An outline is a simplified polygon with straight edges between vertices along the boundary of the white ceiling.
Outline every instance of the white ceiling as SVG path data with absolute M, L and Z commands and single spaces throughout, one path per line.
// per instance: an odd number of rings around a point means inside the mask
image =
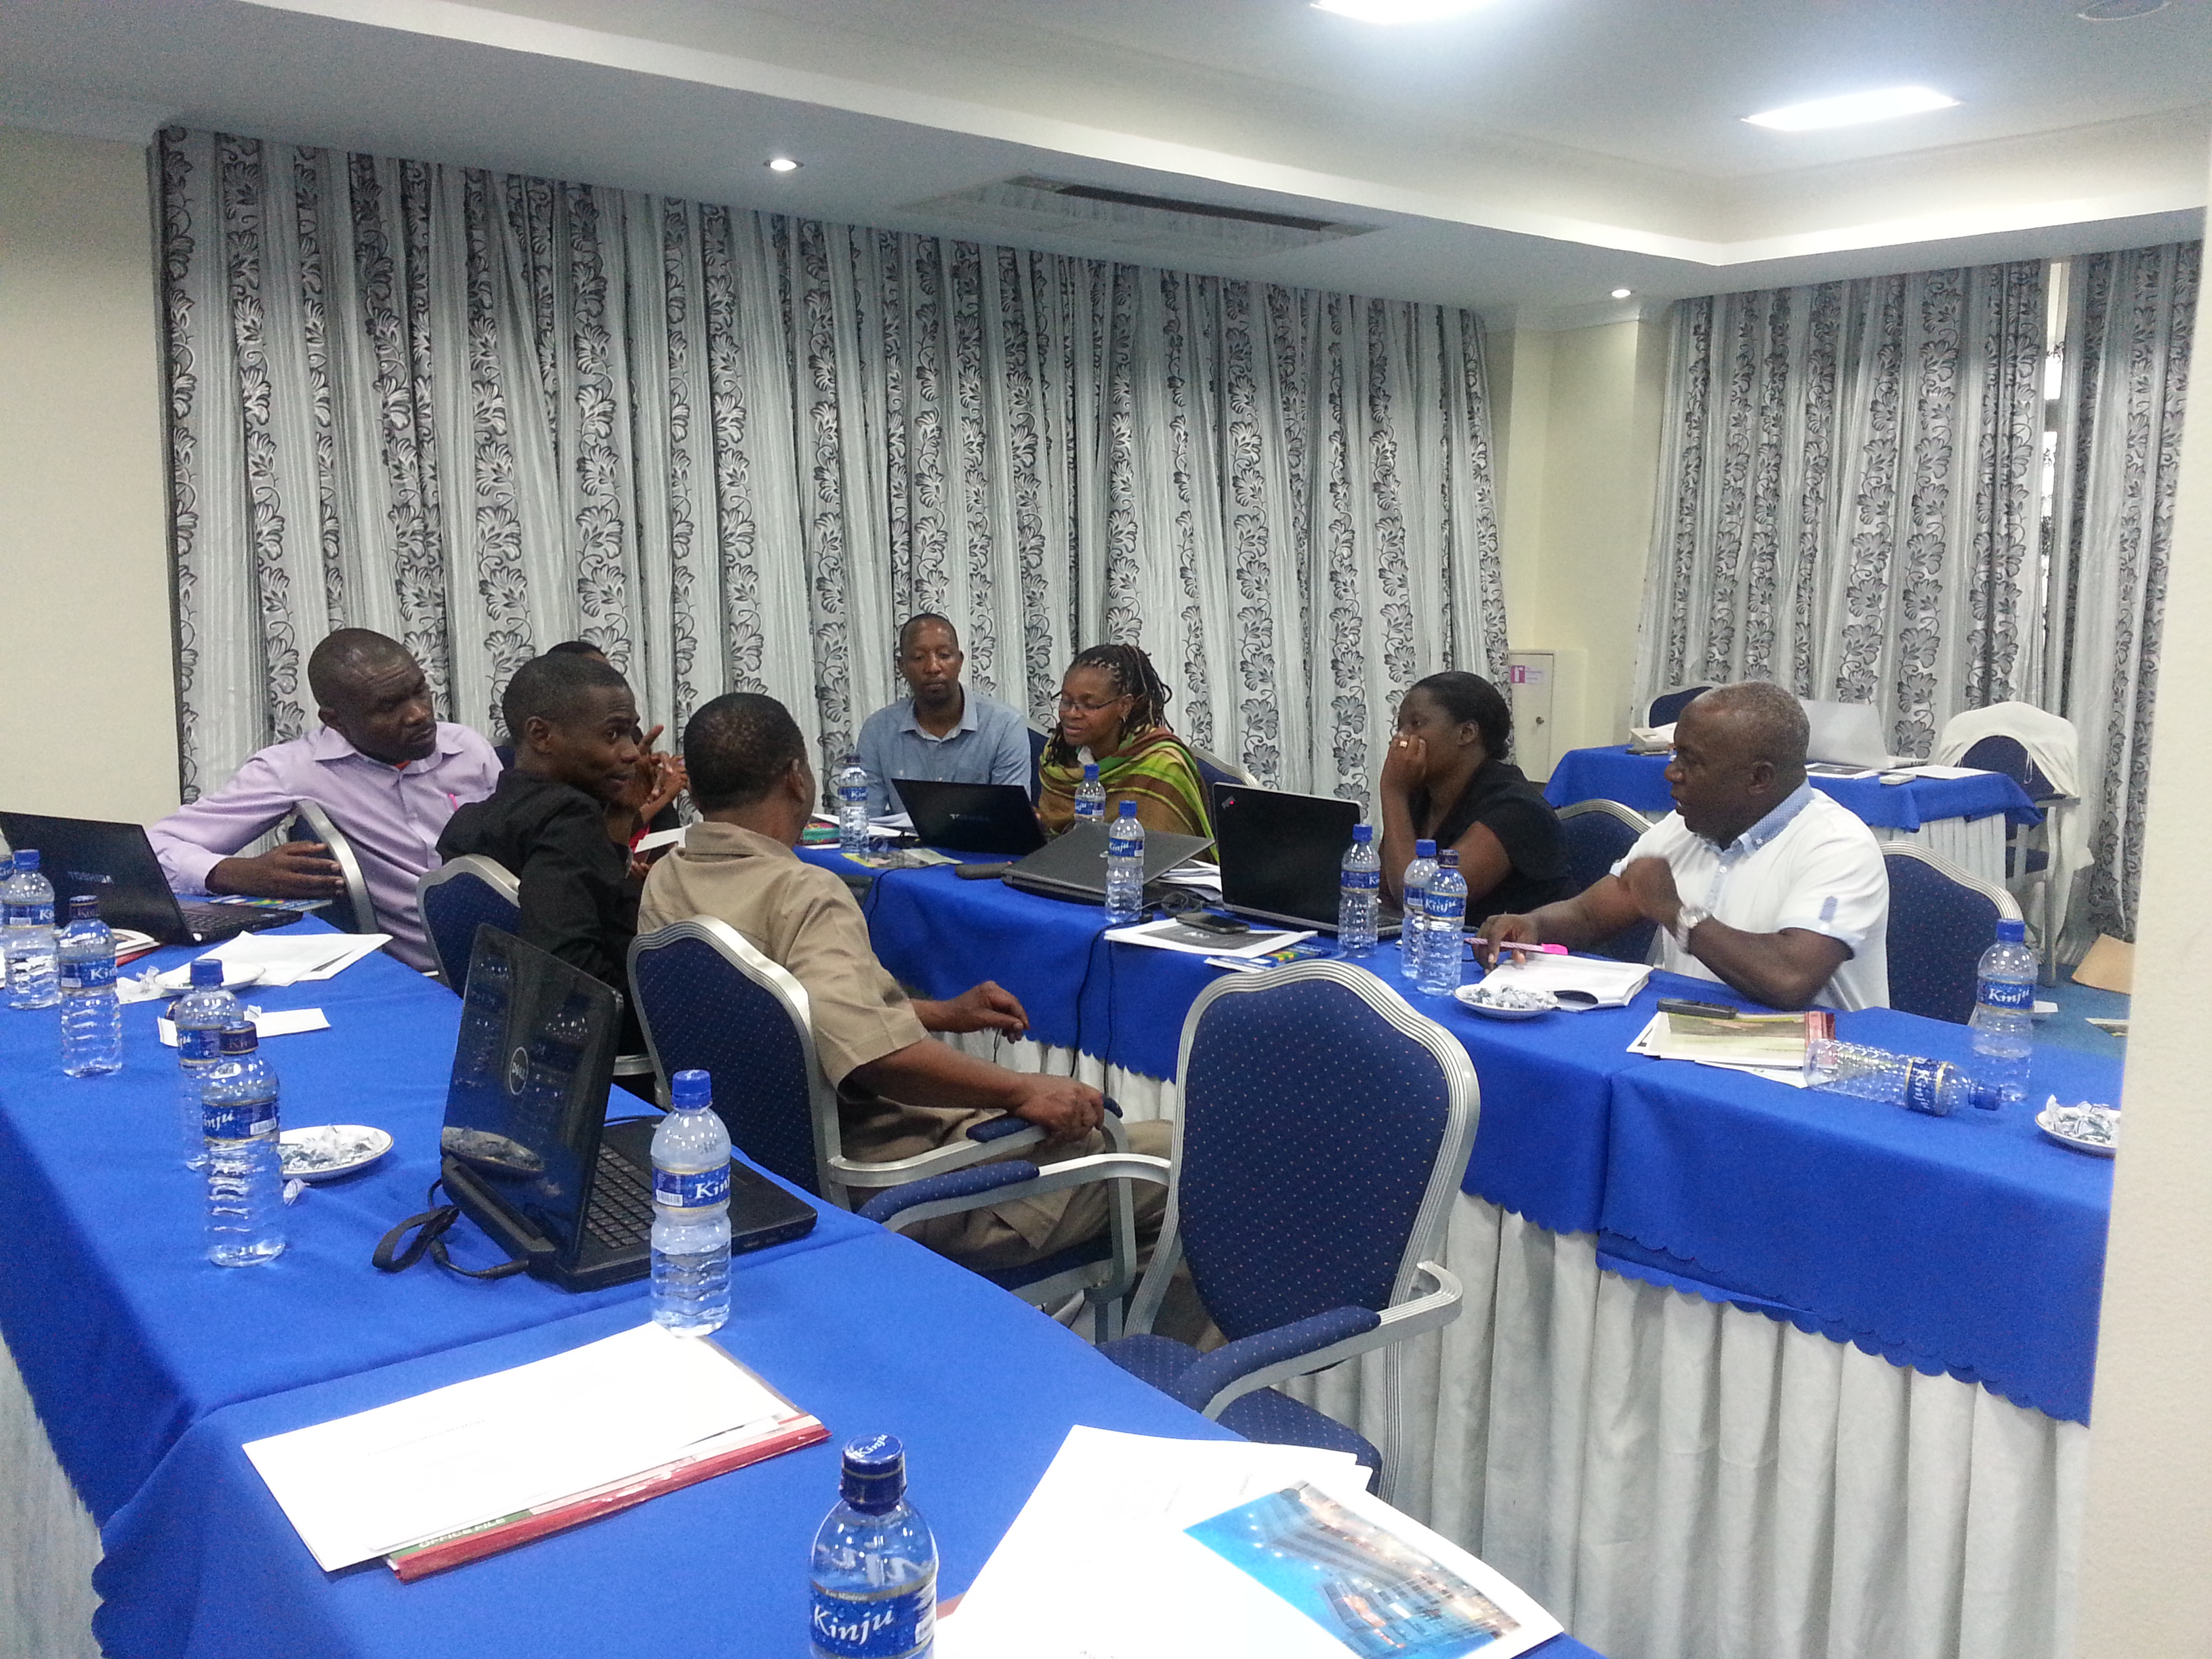
M 2212 0 L 2179 0 L 2143 19 L 2092 25 L 2073 15 L 2082 0 L 1503 0 L 1451 22 L 1380 29 L 1287 0 L 0 0 L 0 121 L 139 138 L 167 121 L 623 185 L 898 228 L 958 231 L 930 199 L 1025 173 L 1377 226 L 1376 234 L 1215 266 L 1235 275 L 1471 305 L 1548 326 L 1620 314 L 1607 291 L 1628 285 L 1641 300 L 1973 260 L 2069 252 L 2200 234 L 2212 137 Z M 1744 113 L 1833 93 L 1902 82 L 1928 83 L 1964 100 L 1959 108 L 1828 133 L 1782 135 L 1743 125 Z M 1036 243 L 1111 258 L 1118 250 L 1074 234 Z M 805 161 L 798 174 L 769 175 L 761 162 L 780 150 Z

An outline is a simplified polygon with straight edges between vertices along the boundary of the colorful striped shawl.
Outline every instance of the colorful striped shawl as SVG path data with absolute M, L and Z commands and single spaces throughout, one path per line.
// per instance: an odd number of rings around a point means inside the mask
M 1164 725 L 1127 739 L 1121 750 L 1098 763 L 1109 817 L 1118 812 L 1121 799 L 1136 802 L 1139 817 L 1147 829 L 1204 836 L 1211 836 L 1206 787 L 1188 746 Z M 1039 817 L 1047 834 L 1057 836 L 1073 822 L 1074 791 L 1083 778 L 1081 764 L 1046 762 L 1040 769 Z

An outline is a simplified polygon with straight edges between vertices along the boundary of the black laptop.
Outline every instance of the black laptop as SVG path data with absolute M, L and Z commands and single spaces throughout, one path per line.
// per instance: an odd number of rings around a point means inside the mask
M 169 887 L 143 826 L 0 811 L 0 830 L 10 848 L 39 850 L 42 872 L 55 889 L 58 917 L 66 915 L 70 899 L 85 892 L 97 896 L 101 919 L 112 927 L 136 929 L 167 944 L 211 944 L 240 933 L 289 925 L 315 908 L 180 902 Z
M 613 1063 L 622 1025 L 623 999 L 599 980 L 487 923 L 476 933 L 441 1139 L 443 1182 L 454 1203 L 533 1275 L 572 1291 L 592 1290 L 641 1278 L 649 1271 L 652 1218 L 650 1142 L 659 1117 L 605 1122 Z M 813 1206 L 733 1159 L 729 1210 L 733 1254 L 803 1237 L 817 1223 Z
M 923 846 L 947 850 L 1020 856 L 1042 848 L 1046 841 L 1027 790 L 1018 785 L 944 781 L 899 778 L 890 781 L 913 822 L 916 836 Z
M 1016 864 L 1004 878 L 1009 885 L 1045 896 L 1091 903 L 1103 903 L 1108 828 L 1104 822 L 1079 823 Z M 1191 858 L 1212 844 L 1208 837 L 1147 830 L 1145 845 L 1145 878 L 1148 884 L 1163 872 Z
M 1334 933 L 1338 921 L 1341 864 L 1361 813 L 1351 801 L 1265 790 L 1245 785 L 1217 781 L 1212 788 L 1224 908 L 1248 918 Z M 1379 936 L 1395 937 L 1402 926 L 1402 915 L 1386 902 L 1382 908 Z

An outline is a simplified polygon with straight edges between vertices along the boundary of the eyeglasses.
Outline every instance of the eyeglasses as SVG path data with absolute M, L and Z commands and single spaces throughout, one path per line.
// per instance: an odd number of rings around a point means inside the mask
M 1055 707 L 1061 711 L 1078 709 L 1088 712 L 1100 712 L 1129 698 L 1133 694 L 1122 694 L 1101 702 L 1090 702 L 1066 695 L 1060 696 Z

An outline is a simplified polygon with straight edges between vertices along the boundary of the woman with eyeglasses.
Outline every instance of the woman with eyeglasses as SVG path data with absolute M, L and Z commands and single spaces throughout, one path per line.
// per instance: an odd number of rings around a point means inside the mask
M 1097 763 L 1109 819 L 1118 814 L 1122 799 L 1134 801 L 1139 819 L 1150 830 L 1211 836 L 1205 785 L 1192 752 L 1164 722 L 1164 708 L 1170 694 L 1145 652 L 1133 645 L 1102 643 L 1076 655 L 1064 676 L 1056 726 L 1041 759 L 1038 814 L 1046 834 L 1057 836 L 1074 820 L 1074 797 L 1086 758 Z

